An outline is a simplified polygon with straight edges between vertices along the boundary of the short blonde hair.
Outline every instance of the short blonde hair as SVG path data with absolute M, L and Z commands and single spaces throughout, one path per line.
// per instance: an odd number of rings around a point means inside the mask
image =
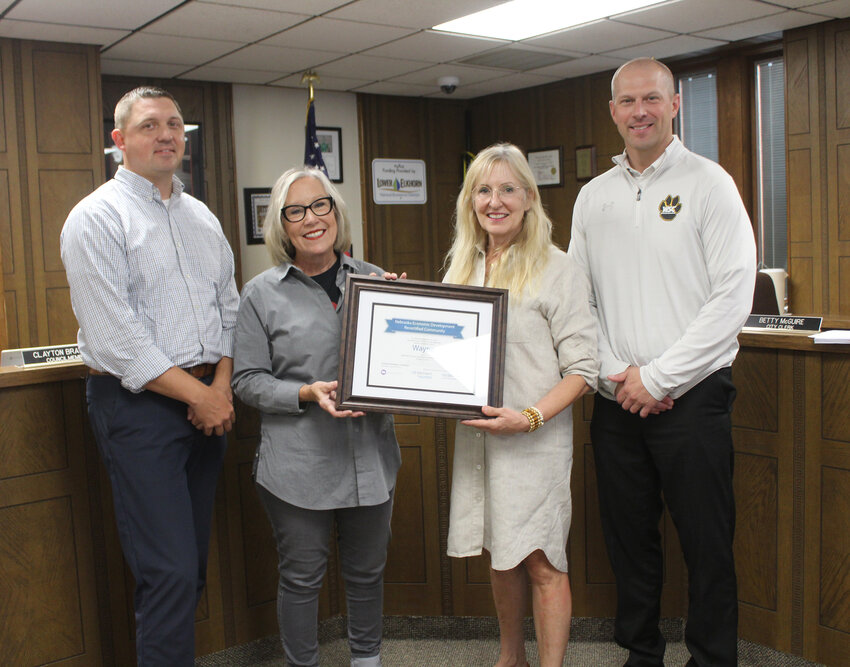
M 519 148 L 512 144 L 500 143 L 490 146 L 479 153 L 471 163 L 456 202 L 453 242 L 445 261 L 447 282 L 469 285 L 474 269 L 475 260 L 481 249 L 486 251 L 487 234 L 478 221 L 474 205 L 474 190 L 481 180 L 489 175 L 497 165 L 503 164 L 511 170 L 524 190 L 531 203 L 529 210 L 525 212 L 522 228 L 498 261 L 492 268 L 487 281 L 488 286 L 508 288 L 514 296 L 519 296 L 526 288 L 537 289 L 536 280 L 542 273 L 548 257 L 548 251 L 551 246 L 552 223 L 542 206 L 539 191 L 526 158 Z
M 295 249 L 290 239 L 281 215 L 281 210 L 285 203 L 289 190 L 293 183 L 303 178 L 313 178 L 321 183 L 325 192 L 334 199 L 334 213 L 337 225 L 337 235 L 334 248 L 337 252 L 347 251 L 351 244 L 350 222 L 347 206 L 338 190 L 321 170 L 307 166 L 289 169 L 280 176 L 272 189 L 269 206 L 264 219 L 264 239 L 268 250 L 274 263 L 293 262 L 295 257 Z

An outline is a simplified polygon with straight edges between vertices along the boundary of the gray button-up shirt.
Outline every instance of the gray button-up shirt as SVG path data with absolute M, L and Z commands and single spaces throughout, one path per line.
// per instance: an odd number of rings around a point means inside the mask
M 391 415 L 369 414 L 359 418 L 334 418 L 314 403 L 299 404 L 298 392 L 301 385 L 337 379 L 345 277 L 347 273 L 382 273 L 381 268 L 343 255 L 336 281 L 342 295 L 336 310 L 321 286 L 288 262 L 263 272 L 245 285 L 237 319 L 233 380 L 233 390 L 243 402 L 260 410 L 262 418 L 261 437 L 255 461 L 256 482 L 287 503 L 309 509 L 328 509 L 385 503 L 394 485 L 401 460 Z

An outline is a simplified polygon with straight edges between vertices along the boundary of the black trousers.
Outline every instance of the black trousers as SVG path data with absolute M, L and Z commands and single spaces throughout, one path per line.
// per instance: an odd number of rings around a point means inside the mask
M 718 370 L 674 402 L 672 410 L 643 419 L 622 409 L 617 403 L 596 394 L 591 429 L 597 475 L 602 526 L 617 586 L 616 642 L 631 652 L 627 665 L 635 667 L 662 666 L 665 644 L 659 628 L 663 564 L 659 524 L 665 502 L 676 527 L 688 570 L 689 605 L 685 640 L 692 657 L 690 665 L 737 665 L 737 586 L 732 548 L 735 518 L 732 482 L 733 448 L 731 433 L 731 408 L 735 394 L 730 368 Z
M 150 391 L 135 394 L 121 387 L 119 380 L 109 376 L 90 376 L 87 381 L 87 401 L 92 428 L 112 485 L 116 521 L 125 559 L 136 581 L 135 606 L 137 664 L 146 667 L 191 667 L 194 663 L 194 613 L 205 583 L 212 515 L 216 485 L 226 446 L 225 436 L 206 436 L 186 419 L 186 404 Z

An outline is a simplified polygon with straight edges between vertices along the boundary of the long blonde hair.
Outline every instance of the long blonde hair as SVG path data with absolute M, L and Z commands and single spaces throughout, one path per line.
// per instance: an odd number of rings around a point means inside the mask
M 524 217 L 521 230 L 491 269 L 486 282 L 487 286 L 509 289 L 513 297 L 519 297 L 527 289 L 534 294 L 538 288 L 538 281 L 547 263 L 549 250 L 553 245 L 551 238 L 552 222 L 544 211 L 532 172 L 523 153 L 513 144 L 497 143 L 479 152 L 470 165 L 456 203 L 455 222 L 452 245 L 444 262 L 446 283 L 470 284 L 476 259 L 480 252 L 487 250 L 487 234 L 478 222 L 473 201 L 475 187 L 500 164 L 507 166 L 513 173 L 532 204 Z

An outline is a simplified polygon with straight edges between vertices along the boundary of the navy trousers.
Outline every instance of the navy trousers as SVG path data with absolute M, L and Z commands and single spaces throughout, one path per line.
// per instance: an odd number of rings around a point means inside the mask
M 665 502 L 675 524 L 687 566 L 689 601 L 685 640 L 692 657 L 688 665 L 737 665 L 737 587 L 732 546 L 735 520 L 735 509 L 732 484 L 733 452 L 731 433 L 731 408 L 735 394 L 730 368 L 715 372 L 674 402 L 672 410 L 643 419 L 622 409 L 617 403 L 596 394 L 591 428 L 603 531 L 617 586 L 616 642 L 631 651 L 627 665 L 634 667 L 662 667 L 665 643 L 658 626 L 663 575 L 662 549 L 658 526 Z
M 87 402 L 92 427 L 112 485 L 117 527 L 125 558 L 136 582 L 135 604 L 137 664 L 141 666 L 181 667 L 194 665 L 194 612 L 205 583 L 211 521 L 216 485 L 226 446 L 225 436 L 206 436 L 186 419 L 187 405 L 148 390 L 135 395 L 121 387 L 119 380 L 109 376 L 90 376 L 87 381 Z

